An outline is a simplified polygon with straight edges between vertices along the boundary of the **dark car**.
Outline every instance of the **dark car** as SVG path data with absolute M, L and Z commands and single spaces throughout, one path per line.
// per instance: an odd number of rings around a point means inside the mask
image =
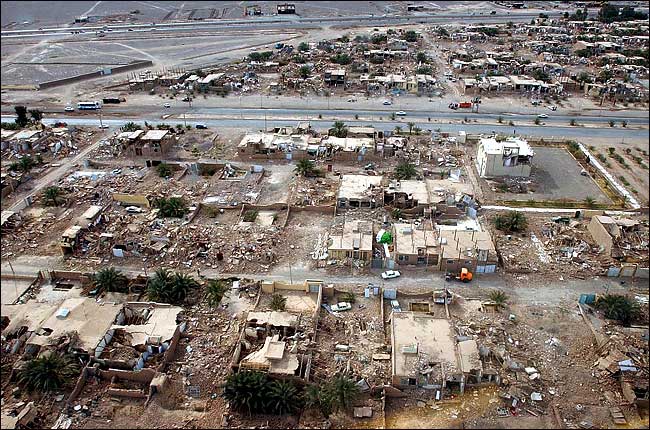
M 204 124 L 196 124 L 196 129 L 207 129 L 208 127 Z

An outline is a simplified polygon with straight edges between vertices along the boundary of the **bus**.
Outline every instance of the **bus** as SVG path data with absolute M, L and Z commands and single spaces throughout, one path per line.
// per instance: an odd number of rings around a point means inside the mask
M 94 102 L 78 102 L 77 105 L 77 109 L 82 110 L 90 110 L 101 109 L 101 103 L 97 101 L 92 101 Z

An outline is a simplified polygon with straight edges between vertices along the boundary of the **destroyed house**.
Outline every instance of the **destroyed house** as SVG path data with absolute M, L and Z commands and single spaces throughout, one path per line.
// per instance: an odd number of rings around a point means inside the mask
M 79 297 L 65 299 L 59 306 L 33 302 L 2 307 L 3 315 L 8 316 L 10 323 L 3 331 L 3 336 L 17 338 L 18 344 L 14 343 L 15 352 L 19 351 L 21 346 L 25 346 L 25 352 L 35 352 L 51 344 L 52 340 L 57 339 L 71 332 L 75 332 L 78 336 L 76 347 L 78 351 L 94 355 L 120 311 L 122 307 L 105 303 L 99 303 L 93 298 Z
M 400 389 L 419 388 L 443 391 L 457 389 L 462 394 L 467 384 L 477 384 L 492 381 L 491 375 L 483 375 L 483 366 L 475 340 L 456 341 L 452 324 L 449 320 L 435 317 L 427 313 L 406 311 L 408 312 L 391 312 L 392 372 L 391 384 Z
M 138 155 L 159 157 L 167 153 L 173 144 L 174 138 L 172 134 L 167 130 L 149 130 L 136 144 L 136 146 L 138 142 L 142 144 L 135 147 L 137 156 L 139 151 L 141 153 Z
M 405 209 L 418 208 L 422 209 L 429 206 L 430 202 L 428 189 L 425 181 L 411 180 L 392 180 L 387 188 L 384 189 L 384 204 L 392 206 L 396 208 Z
M 297 353 L 298 342 L 306 338 L 305 334 L 299 330 L 299 316 L 286 312 L 268 311 L 270 312 L 249 312 L 241 341 L 235 350 L 232 366 L 235 371 L 249 370 L 266 372 L 271 376 L 283 378 L 295 377 L 308 380 L 311 363 L 311 356 Z
M 439 248 L 437 232 L 431 228 L 425 229 L 426 223 L 416 226 L 412 224 L 402 223 L 396 223 L 394 226 L 394 249 L 395 259 L 399 265 L 418 265 L 437 266 L 439 262 Z
M 323 74 L 323 80 L 326 85 L 331 86 L 335 86 L 344 85 L 346 81 L 346 71 L 343 69 L 328 69 Z
M 382 204 L 382 195 L 381 184 L 383 177 L 379 176 L 353 175 L 342 175 L 337 198 L 337 208 L 341 209 L 352 208 L 374 208 Z
M 530 176 L 534 152 L 525 140 L 513 137 L 512 137 L 500 142 L 493 138 L 484 138 L 479 140 L 477 149 L 476 164 L 478 172 L 481 177 L 492 177 L 507 176 L 526 177 Z
M 593 216 L 587 228 L 592 237 L 604 254 L 616 258 L 623 258 L 638 245 L 642 245 L 643 241 L 642 236 L 638 233 L 640 230 L 640 224 L 638 221 L 626 218 L 615 218 L 607 216 Z M 647 253 L 647 239 L 645 242 L 645 249 Z
M 347 258 L 368 262 L 372 259 L 373 233 L 373 227 L 371 221 L 364 221 L 357 220 L 344 223 L 341 234 L 330 234 L 331 243 L 328 248 L 328 254 L 330 259 L 343 260 Z
M 486 231 L 446 230 L 440 230 L 439 234 L 440 254 L 440 270 L 449 273 L 459 273 L 462 268 L 466 268 L 473 273 L 494 273 L 496 270 L 498 259 L 496 251 L 490 233 Z

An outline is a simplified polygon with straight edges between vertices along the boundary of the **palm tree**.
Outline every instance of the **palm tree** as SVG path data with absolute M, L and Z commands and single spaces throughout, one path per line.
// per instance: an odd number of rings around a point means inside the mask
M 207 298 L 208 304 L 212 307 L 218 306 L 221 302 L 223 298 L 227 293 L 228 289 L 224 282 L 220 280 L 210 280 L 207 287 Z
M 62 357 L 52 352 L 47 355 L 44 354 L 40 357 L 29 361 L 18 373 L 18 383 L 29 391 L 38 390 L 36 391 L 47 392 L 60 389 L 69 384 L 74 376 L 78 373 L 78 369 L 75 363 L 71 359 Z
M 298 161 L 294 170 L 301 176 L 306 177 L 313 176 L 316 170 L 315 165 L 313 161 L 307 159 L 303 159 Z
M 313 384 L 307 387 L 304 393 L 305 407 L 310 408 L 318 408 L 326 418 L 330 416 L 332 412 L 333 404 L 332 397 L 329 392 L 325 388 L 327 387 Z
M 612 127 L 616 126 L 615 125 L 615 121 L 611 120 L 609 122 L 609 126 Z
M 504 215 L 499 215 L 495 217 L 495 227 L 499 230 L 507 232 L 516 232 L 525 230 L 527 227 L 527 220 L 525 216 L 522 212 L 515 211 L 511 211 Z
M 623 126 L 624 128 L 627 126 L 628 122 L 625 120 L 621 121 L 622 128 Z
M 96 287 L 98 291 L 115 292 L 120 292 L 124 291 L 126 286 L 127 286 L 128 280 L 125 276 L 114 268 L 110 267 L 101 269 L 94 274 L 93 278 Z
M 171 176 L 172 172 L 172 170 L 170 166 L 166 163 L 160 163 L 156 168 L 157 171 L 159 176 L 165 178 Z
M 260 372 L 243 371 L 229 375 L 223 387 L 223 391 L 222 395 L 230 404 L 234 409 L 239 410 L 246 411 L 250 414 L 264 411 L 267 398 L 267 385 L 268 379 L 266 374 Z
M 147 287 L 147 295 L 150 300 L 158 302 L 164 302 L 170 288 L 172 281 L 172 273 L 168 270 L 164 268 L 161 268 L 156 271 L 154 275 L 149 281 Z
M 577 123 L 575 119 L 571 119 L 570 121 L 570 125 L 573 126 L 575 126 Z
M 502 123 L 503 121 L 503 117 L 501 116 L 500 115 L 497 119 L 498 123 Z
M 497 309 L 504 307 L 508 298 L 508 296 L 503 292 L 499 290 L 493 290 L 489 292 L 489 297 L 492 302 L 496 304 Z
M 627 325 L 640 315 L 640 308 L 637 302 L 623 295 L 607 294 L 596 299 L 595 308 L 604 311 L 605 317 L 611 319 L 617 320 Z
M 46 202 L 50 202 L 52 206 L 58 206 L 58 202 L 57 198 L 62 194 L 62 189 L 56 186 L 52 186 L 47 188 L 46 188 L 43 193 L 43 197 L 45 198 Z
M 398 219 L 401 218 L 402 214 L 402 213 L 401 209 L 397 208 L 394 208 L 391 212 L 391 214 L 394 219 Z
M 394 130 L 394 134 L 401 134 L 402 132 L 402 128 L 399 126 L 395 126 Z
M 347 136 L 347 128 L 344 122 L 342 121 L 335 121 L 332 128 L 329 131 L 331 135 L 342 138 Z
M 157 206 L 160 210 L 160 214 L 164 217 L 169 217 L 182 218 L 189 210 L 186 205 L 183 199 L 178 197 L 171 197 L 168 199 L 162 198 L 157 201 Z
M 344 410 L 350 407 L 353 401 L 356 399 L 360 392 L 359 386 L 353 381 L 342 374 L 338 374 L 327 386 L 327 390 L 332 397 L 333 407 L 338 410 Z
M 584 200 L 584 201 L 587 206 L 587 207 L 591 208 L 595 207 L 596 200 L 592 197 L 591 196 L 587 196 Z
M 300 67 L 299 72 L 300 75 L 303 79 L 308 77 L 310 73 L 310 67 L 306 65 Z
M 31 157 L 27 156 L 24 156 L 19 160 L 18 164 L 18 168 L 23 172 L 28 172 L 33 167 L 34 163 L 34 162 Z
M 540 124 L 540 120 L 539 118 L 535 118 L 534 123 L 535 125 L 539 125 Z
M 422 130 L 422 129 L 416 126 L 413 129 L 413 133 L 414 131 L 415 135 L 420 135 L 420 133 Z
M 407 180 L 412 178 L 416 176 L 417 172 L 413 164 L 407 162 L 403 162 L 398 165 L 395 169 L 394 174 L 395 178 L 399 180 Z
M 413 130 L 413 128 L 415 125 L 416 124 L 412 122 L 408 122 L 407 125 L 409 129 L 409 135 L 411 135 Z
M 285 380 L 276 380 L 267 385 L 267 398 L 268 398 L 266 406 L 268 411 L 279 415 L 297 412 L 301 407 L 302 400 L 296 387 L 291 381 Z
M 182 303 L 185 299 L 189 291 L 194 288 L 197 288 L 199 285 L 195 279 L 191 276 L 184 273 L 176 272 L 172 279 L 172 287 L 170 295 L 170 299 L 167 303 Z
M 341 301 L 351 303 L 349 304 L 354 304 L 356 301 L 356 297 L 354 293 L 354 292 L 349 291 L 351 292 L 345 292 L 342 296 Z
M 286 303 L 287 299 L 281 295 L 279 294 L 273 294 L 271 300 L 269 307 L 270 306 L 271 310 L 276 311 L 284 311 L 286 307 Z

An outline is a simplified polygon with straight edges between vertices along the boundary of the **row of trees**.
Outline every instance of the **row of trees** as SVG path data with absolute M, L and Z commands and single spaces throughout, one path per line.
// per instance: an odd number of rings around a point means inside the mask
M 43 118 L 43 112 L 37 109 L 33 109 L 29 110 L 26 106 L 17 105 L 19 106 L 13 106 L 16 114 L 16 118 L 13 123 L 6 122 L 2 122 L 1 127 L 3 129 L 16 130 L 24 127 L 31 123 L 39 123 Z
M 229 376 L 224 386 L 222 395 L 235 410 L 251 414 L 258 413 L 284 414 L 296 412 L 304 407 L 319 409 L 326 418 L 334 412 L 344 410 L 350 407 L 361 391 L 354 381 L 341 374 L 336 375 L 332 380 L 320 385 L 310 385 L 303 389 L 299 387 L 289 380 L 270 380 L 266 373 L 247 371 L 243 371 Z
M 162 268 L 157 270 L 147 284 L 147 296 L 149 300 L 165 303 L 174 304 L 182 304 L 191 291 L 198 288 L 199 284 L 192 276 L 179 272 L 172 272 L 166 269 Z M 94 274 L 93 280 L 97 293 L 108 292 L 117 292 L 124 293 L 128 292 L 128 280 L 125 275 L 114 268 L 110 267 L 101 269 Z M 228 288 L 224 280 L 210 280 L 207 285 L 206 290 L 206 298 L 210 306 L 215 307 L 219 305 L 228 292 Z

